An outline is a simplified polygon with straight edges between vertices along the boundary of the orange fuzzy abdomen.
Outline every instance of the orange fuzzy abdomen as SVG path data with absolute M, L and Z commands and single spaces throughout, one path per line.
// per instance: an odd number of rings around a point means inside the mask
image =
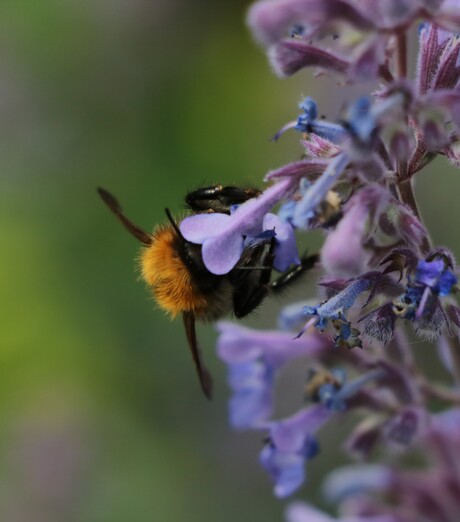
M 166 227 L 155 232 L 155 238 L 152 244 L 143 250 L 141 258 L 142 277 L 152 289 L 156 300 L 159 306 L 174 317 L 183 312 L 192 312 L 198 317 L 203 317 L 207 315 L 208 301 L 206 297 L 199 289 L 193 280 L 190 272 L 180 257 L 177 248 L 177 237 L 174 230 Z

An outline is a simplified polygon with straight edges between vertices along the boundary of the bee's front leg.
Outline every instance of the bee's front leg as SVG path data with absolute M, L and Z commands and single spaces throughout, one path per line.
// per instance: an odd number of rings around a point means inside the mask
M 319 255 L 317 254 L 307 256 L 306 254 L 301 258 L 301 262 L 299 265 L 295 265 L 282 274 L 274 281 L 270 284 L 270 288 L 273 292 L 277 293 L 282 291 L 292 283 L 299 277 L 307 271 L 311 269 L 315 266 L 319 259 Z

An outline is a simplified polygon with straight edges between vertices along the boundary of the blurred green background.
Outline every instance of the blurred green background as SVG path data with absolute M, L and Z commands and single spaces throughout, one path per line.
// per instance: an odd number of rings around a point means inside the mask
M 157 309 L 134 270 L 138 246 L 100 202 L 95 190 L 99 184 L 116 194 L 130 217 L 148 230 L 164 219 L 164 206 L 180 213 L 185 193 L 203 183 L 235 183 L 259 186 L 266 171 L 300 157 L 297 136 L 287 134 L 277 145 L 267 140 L 283 123 L 295 117 L 301 95 L 311 94 L 319 98 L 324 113 L 335 119 L 343 100 L 327 101 L 335 88 L 330 79 L 312 82 L 310 72 L 284 82 L 272 76 L 262 52 L 254 45 L 243 21 L 248 2 L 214 2 L 210 0 L 2 0 L 0 7 L 0 227 L 1 238 L 0 407 L 0 519 L 7 522 L 265 521 L 281 521 L 283 504 L 273 498 L 267 478 L 256 462 L 262 436 L 233 432 L 227 425 L 225 370 L 214 354 L 215 333 L 212 326 L 199 326 L 200 340 L 217 383 L 215 400 L 209 404 L 200 394 L 180 322 L 172 323 Z M 451 217 L 436 210 L 454 208 L 459 181 L 443 162 L 433 176 L 423 175 L 419 191 L 425 216 L 438 243 L 452 243 Z M 311 486 L 302 493 L 309 499 L 316 499 L 317 479 L 337 454 L 338 438 L 323 442 L 327 452 L 311 467 Z M 246 323 L 262 327 L 271 324 L 281 302 L 270 302 Z

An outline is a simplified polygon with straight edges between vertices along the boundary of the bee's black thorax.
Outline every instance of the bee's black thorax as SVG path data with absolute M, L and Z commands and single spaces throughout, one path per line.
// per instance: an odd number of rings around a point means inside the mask
M 212 212 L 229 214 L 232 206 L 242 204 L 248 200 L 258 196 L 261 192 L 257 190 L 248 188 L 244 189 L 238 187 L 230 186 L 215 185 L 196 190 L 187 194 L 185 200 L 188 207 L 196 212 Z

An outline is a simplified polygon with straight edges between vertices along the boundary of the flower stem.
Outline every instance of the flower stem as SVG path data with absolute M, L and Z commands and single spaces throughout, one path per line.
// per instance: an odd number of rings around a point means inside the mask
M 452 365 L 452 369 L 451 370 L 457 384 L 460 384 L 460 342 L 459 337 L 455 335 L 451 337 L 446 336 L 446 338 L 450 353 Z
M 410 180 L 405 180 L 397 184 L 398 191 L 400 200 L 410 208 L 414 214 L 423 225 L 423 223 L 416 201 L 411 182 Z M 423 239 L 421 247 L 422 253 L 426 254 L 430 251 L 431 247 L 430 241 L 427 235 Z
M 405 32 L 399 32 L 396 37 L 396 59 L 395 70 L 396 78 L 401 80 L 407 77 L 407 37 Z M 398 179 L 401 181 L 408 179 L 408 160 L 399 160 L 397 166 L 397 171 Z M 407 114 L 405 115 L 406 128 L 409 124 L 409 119 Z M 411 206 L 412 210 L 416 209 L 415 198 L 413 198 L 414 208 Z M 415 216 L 419 217 L 418 211 Z
M 434 384 L 425 379 L 420 382 L 420 388 L 426 395 L 435 399 L 460 405 L 460 393 L 440 385 Z
M 400 32 L 396 37 L 396 76 L 400 79 L 407 77 L 407 37 L 406 32 Z
M 395 329 L 395 335 L 393 341 L 393 345 L 398 349 L 401 361 L 401 362 L 407 369 L 411 374 L 416 374 L 417 368 L 415 358 L 405 331 L 402 327 Z

